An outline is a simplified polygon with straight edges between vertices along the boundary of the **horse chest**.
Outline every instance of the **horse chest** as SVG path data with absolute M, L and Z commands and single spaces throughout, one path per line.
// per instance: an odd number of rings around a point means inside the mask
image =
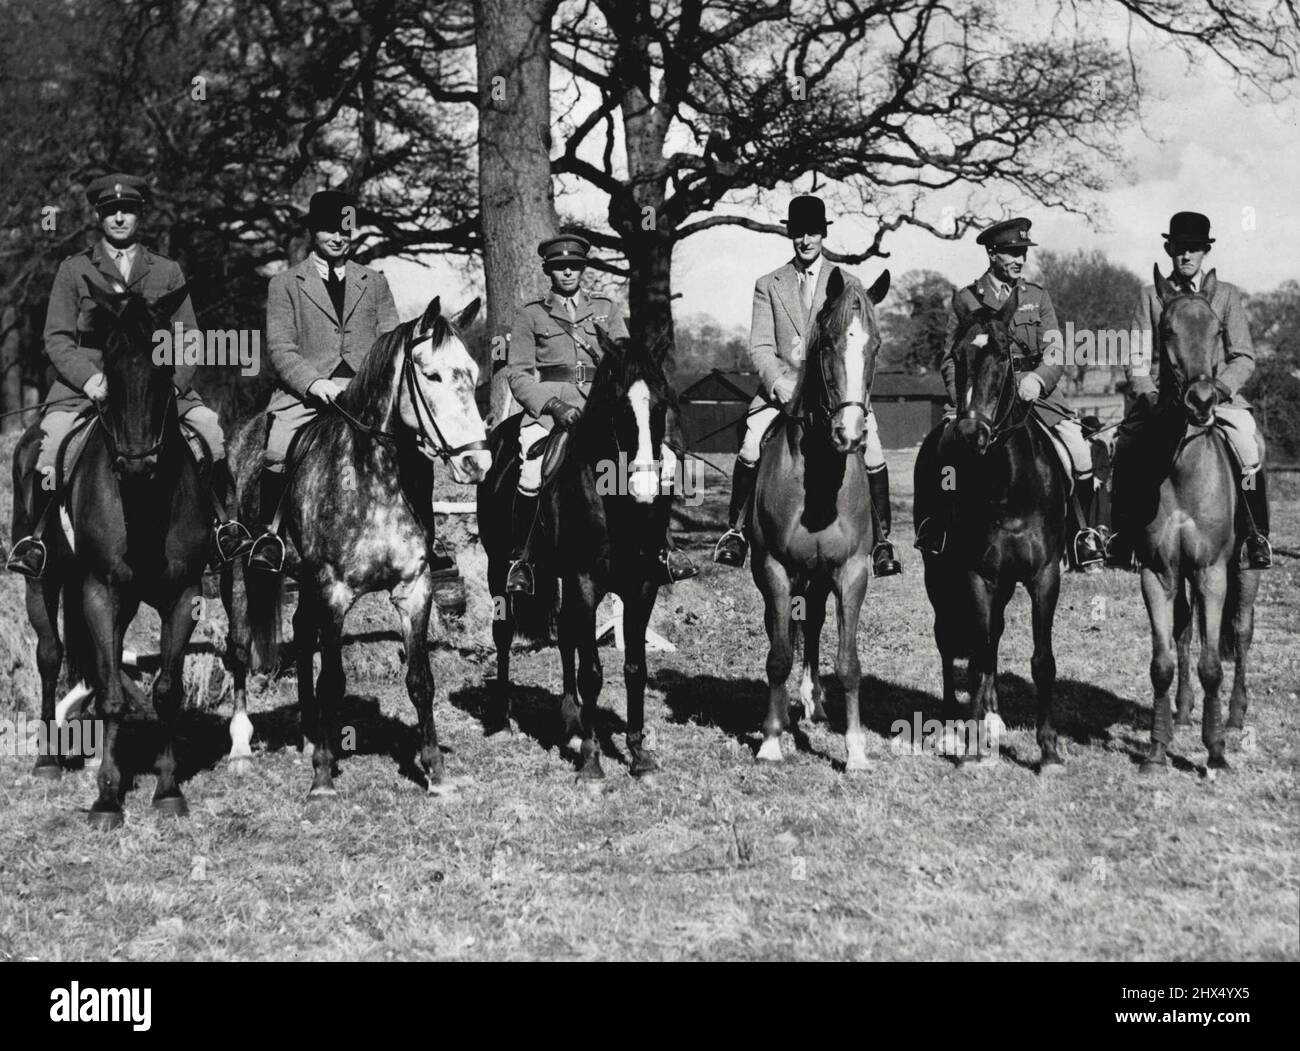
M 425 536 L 419 524 L 404 506 L 397 507 L 380 504 L 369 507 L 357 530 L 351 555 L 357 565 L 372 567 L 372 573 L 386 576 L 394 575 L 400 579 L 411 579 L 420 573 L 427 561 Z

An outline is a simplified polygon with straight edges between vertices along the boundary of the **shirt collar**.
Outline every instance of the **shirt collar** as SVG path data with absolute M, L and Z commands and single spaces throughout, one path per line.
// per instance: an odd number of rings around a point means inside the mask
M 986 272 L 985 279 L 989 288 L 998 298 L 1003 300 L 1009 296 L 1012 289 L 1013 285 L 1003 281 L 990 269 Z
M 332 266 L 327 261 L 313 250 L 309 255 L 323 281 L 327 279 L 332 268 L 339 277 L 344 277 L 346 269 L 346 259 Z
M 1184 278 L 1176 269 L 1170 276 L 1170 281 L 1178 288 L 1184 288 L 1193 293 L 1198 293 L 1203 277 L 1203 273 L 1199 270 L 1189 279 Z
M 814 285 L 814 288 L 819 278 L 820 270 L 824 260 L 824 254 L 819 254 L 813 262 L 805 269 L 800 267 L 797 258 L 794 264 L 795 268 L 797 274 L 801 275 L 806 272 Z
M 105 240 L 104 245 L 109 258 L 115 261 L 120 255 L 124 255 L 128 261 L 133 263 L 139 250 L 139 243 L 135 242 L 125 249 L 120 249 Z

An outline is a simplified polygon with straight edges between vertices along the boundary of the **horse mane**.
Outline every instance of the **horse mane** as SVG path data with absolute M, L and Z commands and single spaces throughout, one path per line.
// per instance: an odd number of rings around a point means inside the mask
M 584 418 L 594 409 L 603 410 L 638 381 L 644 381 L 650 391 L 652 404 L 665 404 L 671 409 L 678 409 L 677 396 L 667 378 L 660 355 L 628 338 L 608 342 L 614 349 L 604 354 L 597 366 Z

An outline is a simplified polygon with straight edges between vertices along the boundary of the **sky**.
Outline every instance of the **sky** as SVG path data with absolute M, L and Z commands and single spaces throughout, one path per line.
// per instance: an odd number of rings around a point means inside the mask
M 1190 66 L 1180 53 L 1148 47 L 1138 50 L 1147 89 L 1143 127 L 1130 129 L 1124 140 L 1125 170 L 1114 174 L 1110 188 L 1088 204 L 1088 217 L 1038 208 L 1006 198 L 1005 215 L 1024 215 L 1033 221 L 1032 237 L 1041 248 L 1056 251 L 1097 250 L 1149 280 L 1154 262 L 1166 263 L 1161 236 L 1173 211 L 1190 210 L 1208 214 L 1216 242 L 1206 265 L 1248 292 L 1269 291 L 1288 279 L 1300 279 L 1300 100 L 1276 104 L 1241 99 L 1227 70 L 1205 60 Z M 693 236 L 675 248 L 673 274 L 677 318 L 709 314 L 726 327 L 748 328 L 753 282 L 791 257 L 788 242 L 778 236 L 722 226 Z M 852 269 L 869 283 L 887 265 L 896 280 L 909 270 L 935 269 L 957 284 L 971 281 L 986 269 L 986 255 L 971 232 L 961 241 L 943 241 L 923 231 L 904 228 L 884 241 L 890 258 L 869 260 Z M 422 262 L 392 259 L 377 264 L 390 278 L 402 317 L 413 316 L 436 291 L 457 307 L 481 293 L 484 278 L 477 262 L 426 256 Z M 857 250 L 869 242 L 870 229 L 842 219 L 831 227 L 826 243 L 830 249 Z M 729 211 L 772 222 L 785 216 L 781 197 L 772 196 L 769 210 Z M 563 210 L 595 209 L 598 201 L 563 199 Z M 943 199 L 926 200 L 926 218 L 937 223 Z

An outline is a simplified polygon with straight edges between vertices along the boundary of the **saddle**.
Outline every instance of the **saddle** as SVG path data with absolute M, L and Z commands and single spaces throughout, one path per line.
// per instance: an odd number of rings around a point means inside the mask
M 501 476 L 505 477 L 513 471 L 516 463 L 522 464 L 522 460 L 519 433 L 525 414 L 521 412 L 506 420 L 493 431 L 490 441 L 494 464 L 499 462 L 503 464 Z M 528 460 L 542 458 L 541 485 L 543 490 L 549 487 L 566 459 L 570 440 L 569 432 L 556 427 L 547 436 L 536 443 L 527 455 Z
M 1050 427 L 1035 414 L 1031 412 L 1029 418 L 1047 438 L 1054 449 L 1064 469 L 1068 497 L 1072 498 L 1074 494 L 1075 484 L 1073 464 L 1066 445 L 1059 437 L 1054 430 Z
M 67 493 L 77 465 L 98 418 L 92 406 L 82 411 L 68 432 L 61 441 L 55 455 L 55 467 L 56 493 Z M 195 461 L 201 472 L 210 467 L 213 462 L 211 450 L 199 432 L 182 419 L 181 428 Z

